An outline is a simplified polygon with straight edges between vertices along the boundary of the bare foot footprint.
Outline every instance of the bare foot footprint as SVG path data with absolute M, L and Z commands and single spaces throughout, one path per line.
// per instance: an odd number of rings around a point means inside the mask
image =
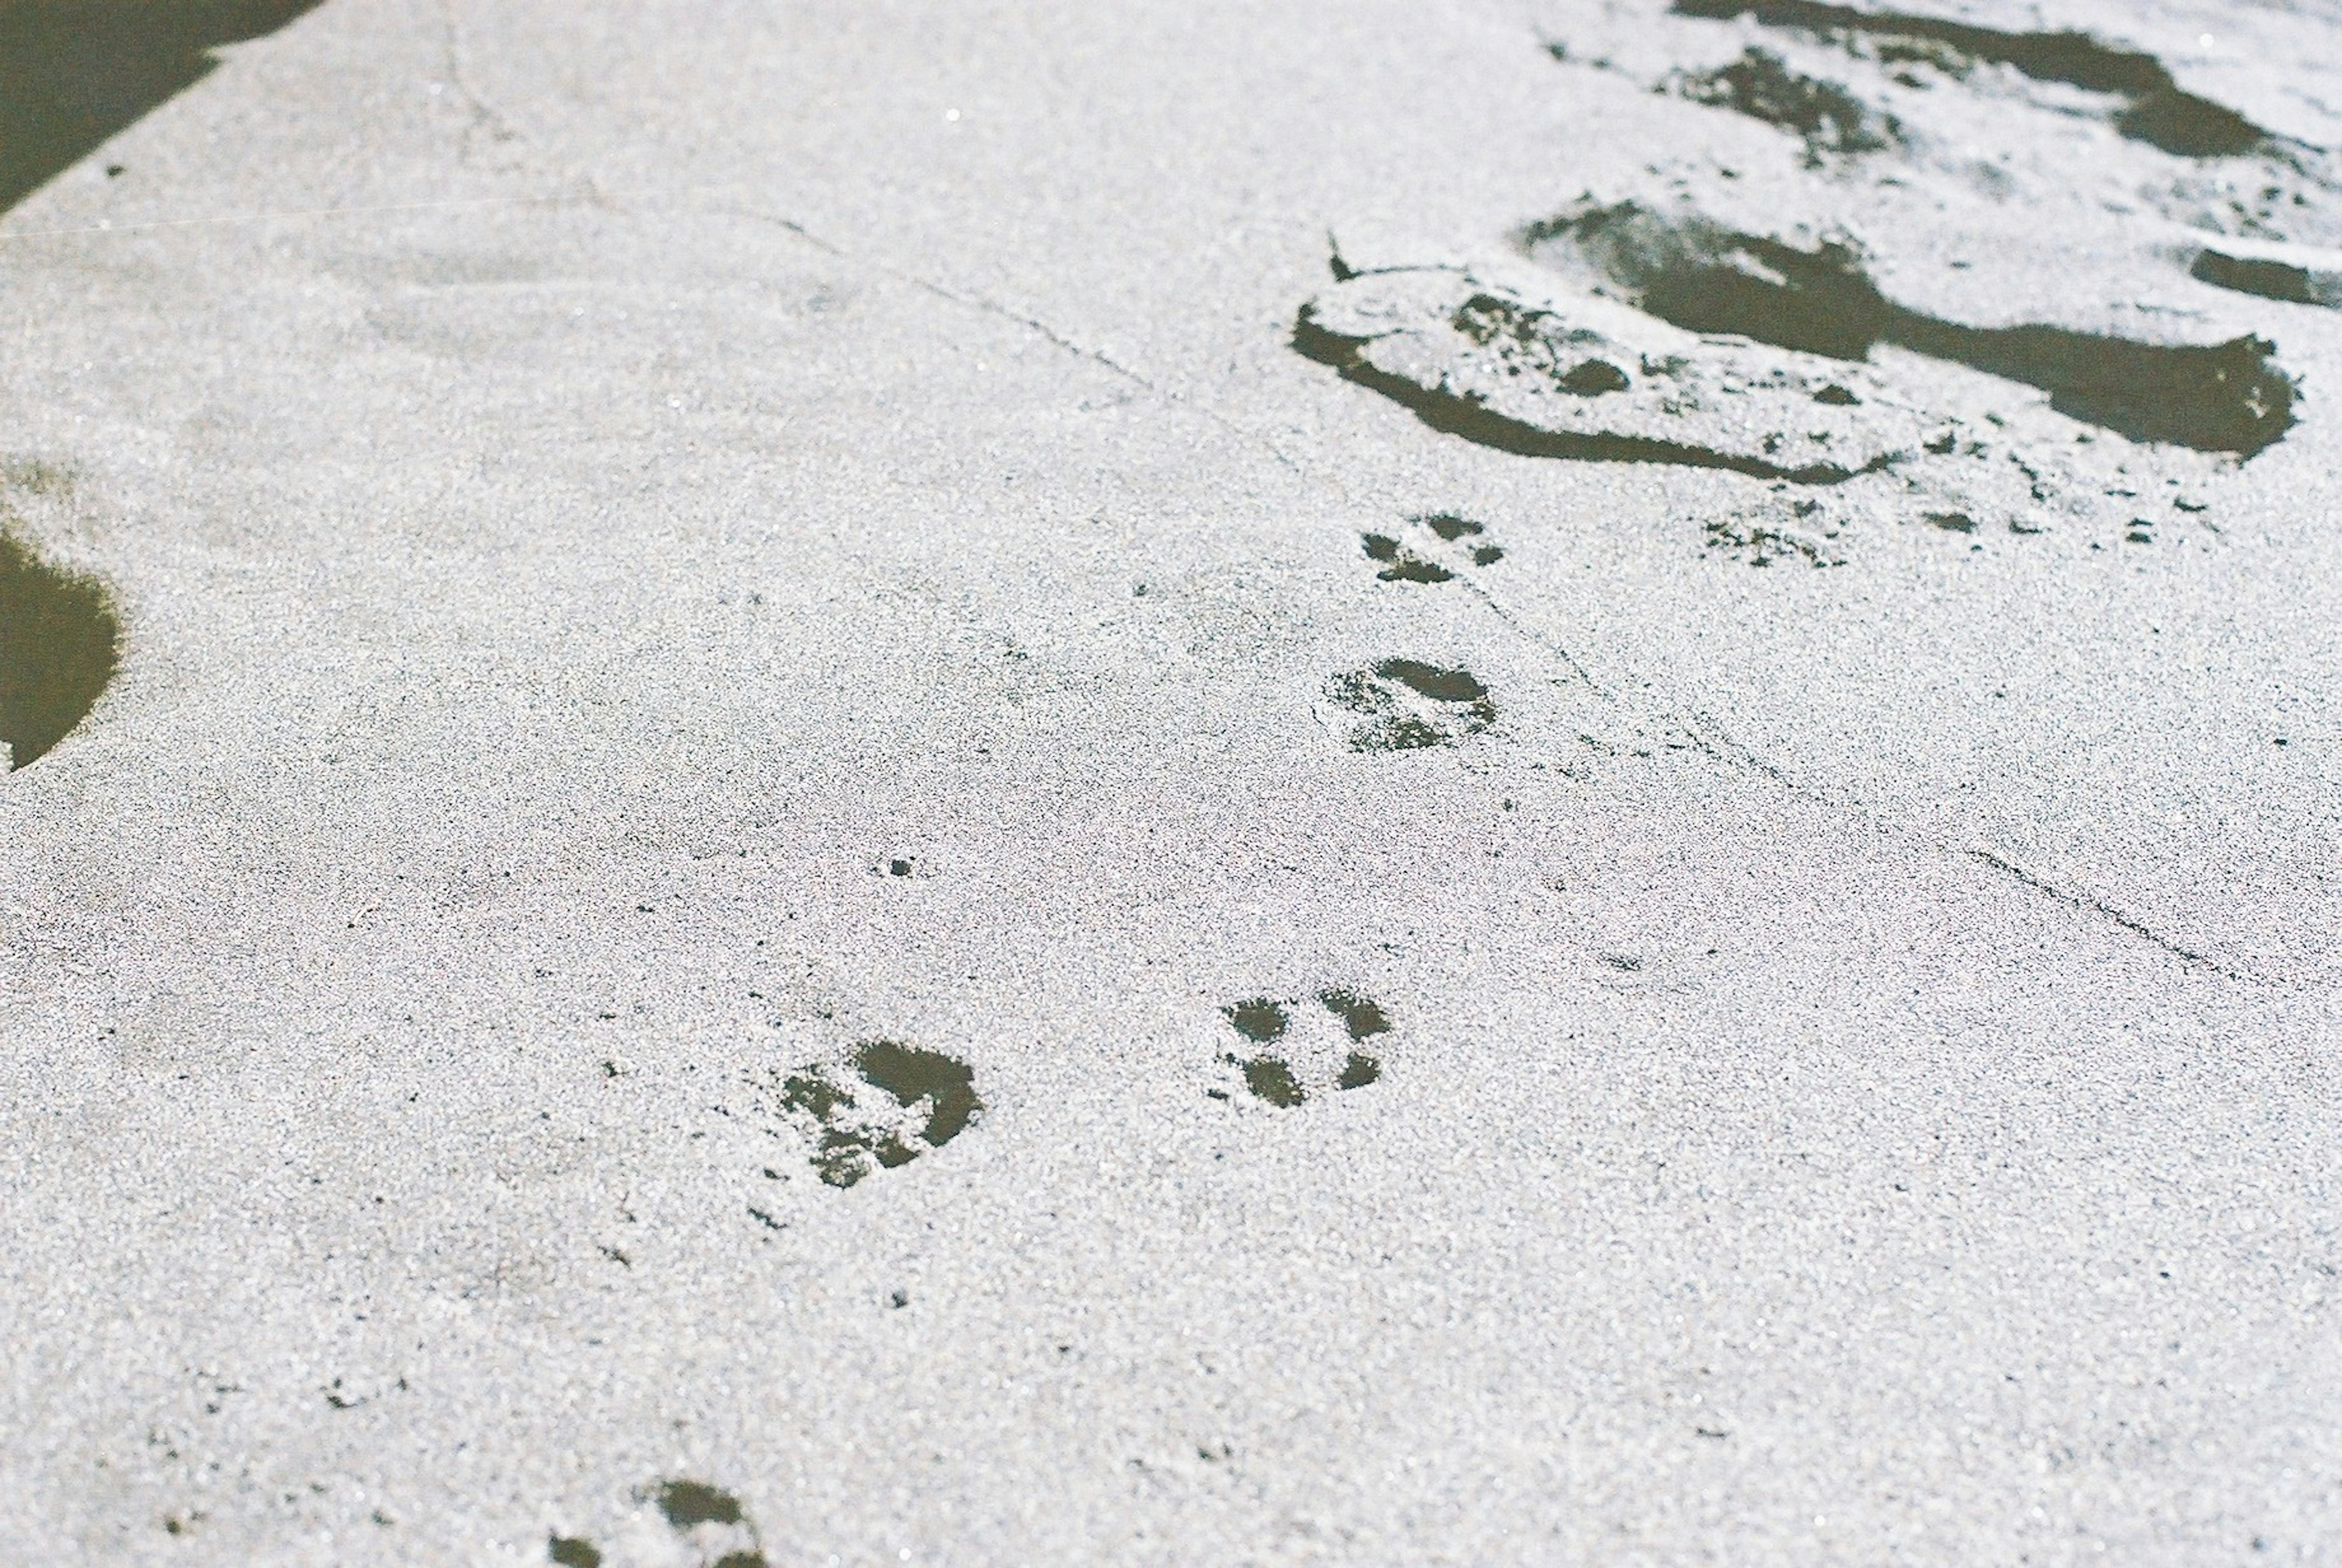
M 1378 1004 L 1356 991 L 1336 987 L 1318 992 L 1315 999 L 1321 1019 L 1340 1028 L 1311 1027 L 1311 1010 L 1299 1002 L 1257 997 L 1228 1005 L 1222 1013 L 1246 1045 L 1225 1054 L 1222 1061 L 1237 1072 L 1246 1094 L 1270 1105 L 1286 1109 L 1304 1104 L 1313 1093 L 1359 1089 L 1378 1081 L 1382 1069 L 1378 1050 L 1369 1044 L 1391 1030 L 1391 1022 Z M 1207 1090 L 1214 1098 L 1230 1099 L 1231 1090 Z M 1296 1024 L 1296 1009 L 1305 1021 Z
M 1841 362 L 1864 362 L 1878 346 L 1890 345 L 2043 390 L 2057 412 L 2133 440 L 2248 456 L 2280 440 L 2294 423 L 2295 383 L 2274 364 L 2274 345 L 2250 336 L 2209 345 L 2147 343 L 2045 325 L 1972 327 L 1903 307 L 1885 296 L 1866 270 L 1859 247 L 1848 238 L 1823 239 L 1806 246 L 1729 229 L 1687 213 L 1663 214 L 1633 202 L 1605 205 L 1588 201 L 1523 231 L 1529 254 L 1691 333 L 1731 335 Z
M 2203 511 L 2202 488 L 2241 455 L 2277 439 L 2292 421 L 2293 385 L 2258 339 L 2189 347 L 2131 344 L 2042 327 L 1973 332 L 1897 311 L 1868 287 L 1851 252 L 1795 247 L 1649 214 L 1631 204 L 1585 205 L 1524 235 L 1541 260 L 1566 253 L 1575 278 L 1497 277 L 1446 265 L 1349 272 L 1302 309 L 1294 346 L 1409 408 L 1432 427 L 1514 454 L 1566 460 L 1675 464 L 1726 470 L 1762 483 L 1708 540 L 1762 563 L 1792 555 L 1823 565 L 1842 558 L 1837 537 L 1857 519 L 1893 519 L 1956 534 L 2040 533 L 2062 520 L 2129 536 Z M 2020 397 L 1932 408 L 1863 358 L 1882 318 L 1897 331 L 2049 391 L 2047 401 Z M 1696 333 L 1657 314 L 1706 312 Z M 1592 267 L 1602 287 L 1629 298 L 1603 298 L 1583 279 Z M 2152 443 L 2186 434 L 2201 452 Z
M 2342 244 L 2342 165 L 2330 150 L 2267 131 L 2239 110 L 2184 89 L 2160 58 L 2076 32 L 2005 30 L 1949 18 L 1797 0 L 1679 0 L 1573 18 L 1572 38 L 1551 46 L 1557 59 L 1625 73 L 1653 91 L 1767 124 L 1800 141 L 1807 167 L 1841 183 L 1937 187 L 2029 215 L 2147 208 L 2202 237 L 2187 252 L 2198 280 L 2290 303 L 2342 305 L 2342 258 L 2329 248 Z
M 1398 266 L 1341 278 L 1303 308 L 1295 330 L 1295 348 L 1408 407 L 1433 427 L 1521 455 L 1596 461 L 1665 463 L 1725 469 L 1762 479 L 1826 486 L 1884 468 L 1925 440 L 1928 422 L 1916 411 L 1899 406 L 1864 372 L 1818 358 L 1704 344 L 1622 305 L 1598 298 L 1544 298 L 1457 268 Z

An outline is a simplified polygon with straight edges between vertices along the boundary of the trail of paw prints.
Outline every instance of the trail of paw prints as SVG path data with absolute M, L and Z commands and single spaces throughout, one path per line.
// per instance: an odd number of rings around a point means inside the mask
M 640 1508 L 605 1545 L 583 1535 L 551 1533 L 546 1545 L 547 1560 L 560 1568 L 770 1568 L 757 1528 L 736 1496 L 703 1482 L 674 1478 L 646 1487 L 636 1495 Z
M 1489 567 L 1504 558 L 1505 550 L 1487 537 L 1486 524 L 1450 512 L 1410 515 L 1406 534 L 1364 533 L 1360 538 L 1364 556 L 1378 567 L 1376 577 L 1383 582 L 1429 584 L 1450 582 L 1467 570 Z
M 813 1062 L 756 1079 L 760 1107 L 776 1134 L 807 1143 L 807 1158 L 823 1183 L 834 1187 L 850 1188 L 877 1170 L 895 1170 L 951 1142 L 980 1119 L 984 1108 L 969 1065 L 945 1054 L 887 1040 L 860 1042 L 844 1061 Z
M 1323 688 L 1320 715 L 1357 753 L 1396 753 L 1462 745 L 1495 727 L 1499 707 L 1486 683 L 1466 665 L 1395 655 L 1331 677 Z M 1361 552 L 1378 582 L 1403 585 L 1406 592 L 1448 583 L 1467 586 L 1516 634 L 1526 631 L 1484 587 L 1484 574 L 1509 554 L 1483 522 L 1453 510 L 1413 514 L 1390 532 L 1369 530 L 1360 535 Z M 1598 753 L 1651 754 L 1636 728 L 1627 724 L 1625 739 L 1613 700 L 1596 684 L 1567 651 L 1531 630 L 1525 634 L 1562 660 L 1576 679 L 1569 684 L 1602 710 L 1598 717 L 1579 714 L 1576 740 Z M 1564 763 L 1560 771 L 1576 777 L 1574 763 Z
M 1300 1001 L 1257 997 L 1224 1006 L 1222 1014 L 1244 1044 L 1221 1058 L 1250 1097 L 1277 1108 L 1294 1108 L 1316 1094 L 1363 1088 L 1378 1081 L 1382 1071 L 1377 1038 L 1392 1031 L 1391 1022 L 1378 1004 L 1356 991 L 1336 987 L 1317 992 L 1314 1008 Z M 1213 1098 L 1230 1101 L 1237 1091 L 1235 1085 L 1206 1091 Z

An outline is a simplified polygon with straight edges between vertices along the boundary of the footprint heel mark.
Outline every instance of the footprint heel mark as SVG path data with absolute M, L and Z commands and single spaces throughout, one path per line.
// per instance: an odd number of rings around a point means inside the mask
M 974 1124 L 984 1111 L 970 1066 L 944 1054 L 885 1039 L 858 1044 L 846 1064 L 812 1063 L 779 1077 L 779 1106 L 786 1118 L 813 1136 L 810 1162 L 824 1183 L 839 1188 L 852 1187 L 876 1169 L 894 1169 L 913 1162 L 924 1150 L 941 1148 Z
M 1352 749 L 1362 753 L 1392 752 L 1454 745 L 1493 726 L 1498 712 L 1486 686 L 1466 670 L 1394 656 L 1365 669 L 1335 676 L 1326 693 L 1332 703 L 1359 717 L 1348 736 Z
M 1246 1091 L 1257 1100 L 1282 1110 L 1301 1106 L 1316 1093 L 1355 1090 L 1375 1084 L 1382 1074 L 1380 1056 L 1368 1044 L 1393 1028 L 1380 1004 L 1354 989 L 1330 986 L 1316 994 L 1328 1027 L 1297 1027 L 1294 1011 L 1300 1004 L 1260 996 L 1224 1006 L 1221 1014 L 1246 1044 L 1242 1049 L 1223 1053 L 1222 1063 L 1236 1069 Z M 1211 1090 L 1212 1098 L 1228 1099 L 1226 1090 Z
M 1340 281 L 1303 305 L 1292 339 L 1294 349 L 1405 406 L 1433 429 L 1515 454 L 1551 459 L 1692 465 L 1807 485 L 1834 485 L 1886 467 L 1925 434 L 1917 418 L 1830 404 L 1814 396 L 1827 386 L 1863 384 L 1848 368 L 1817 359 L 1808 364 L 1701 344 L 1636 309 L 1596 297 L 1541 301 L 1469 272 L 1443 267 L 1394 268 Z
M 0 515 L 0 740 L 9 747 L 11 771 L 24 768 L 43 756 L 79 725 L 114 678 L 118 664 L 121 635 L 119 618 L 109 592 L 94 578 L 51 565 L 7 529 L 7 519 Z

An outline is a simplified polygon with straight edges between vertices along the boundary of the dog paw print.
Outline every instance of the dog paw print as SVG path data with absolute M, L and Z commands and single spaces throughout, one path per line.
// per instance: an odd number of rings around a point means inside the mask
M 777 1077 L 778 1106 L 783 1120 L 814 1140 L 810 1161 L 824 1183 L 841 1188 L 853 1186 L 877 1168 L 892 1169 L 908 1164 L 925 1151 L 942 1147 L 970 1126 L 983 1112 L 969 1065 L 944 1054 L 885 1039 L 858 1044 L 846 1064 L 811 1064 Z
M 1362 534 L 1362 553 L 1380 568 L 1376 576 L 1386 582 L 1436 584 L 1454 580 L 1460 567 L 1486 567 L 1504 558 L 1505 550 L 1488 539 L 1485 524 L 1450 512 L 1413 515 L 1406 522 L 1421 534 L 1413 538 L 1372 532 Z
M 1392 752 L 1454 744 L 1488 729 L 1495 722 L 1497 711 L 1486 685 L 1464 668 L 1442 666 L 1413 659 L 1392 657 L 1366 668 L 1336 676 L 1326 689 L 1330 703 L 1357 717 L 1348 734 L 1352 749 L 1362 752 Z
M 1226 1020 L 1246 1043 L 1245 1049 L 1226 1053 L 1223 1062 L 1236 1070 L 1246 1090 L 1256 1098 L 1278 1108 L 1297 1107 L 1314 1093 L 1360 1089 L 1379 1080 L 1381 1059 L 1370 1043 L 1391 1029 L 1389 1018 L 1374 1000 L 1348 989 L 1328 988 L 1314 998 L 1321 1012 L 1314 1017 L 1304 1004 L 1263 997 L 1238 1002 L 1222 1009 Z M 1228 1090 L 1207 1091 L 1216 1098 L 1231 1099 Z
M 547 1541 L 547 1559 L 560 1568 L 770 1568 L 756 1528 L 736 1496 L 695 1479 L 673 1479 L 645 1488 L 636 1497 L 647 1509 L 637 1512 L 606 1549 L 585 1536 L 554 1533 Z

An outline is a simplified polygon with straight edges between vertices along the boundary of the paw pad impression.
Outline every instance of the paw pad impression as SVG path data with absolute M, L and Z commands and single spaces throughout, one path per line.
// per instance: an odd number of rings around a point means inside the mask
M 782 1110 L 815 1141 L 809 1160 L 824 1183 L 839 1188 L 851 1187 L 877 1168 L 896 1168 L 950 1142 L 979 1118 L 984 1105 L 973 1087 L 973 1069 L 946 1054 L 886 1040 L 859 1043 L 846 1064 L 811 1064 L 784 1076 L 780 1083 Z
M 1391 752 L 1454 744 L 1493 725 L 1497 711 L 1486 685 L 1467 670 L 1393 656 L 1365 669 L 1340 674 L 1330 682 L 1326 694 L 1333 704 L 1358 716 L 1348 735 L 1352 749 L 1362 752 Z
M 1329 988 L 1316 993 L 1316 1003 L 1337 1030 L 1297 1026 L 1294 1013 L 1303 1004 L 1262 996 L 1224 1006 L 1222 1014 L 1246 1044 L 1245 1050 L 1226 1053 L 1222 1061 L 1237 1071 L 1246 1090 L 1256 1099 L 1284 1109 L 1303 1104 L 1312 1093 L 1363 1088 L 1380 1078 L 1381 1060 L 1369 1043 L 1393 1027 L 1378 1004 L 1351 989 Z M 1226 1092 L 1214 1091 L 1215 1097 L 1229 1098 Z

